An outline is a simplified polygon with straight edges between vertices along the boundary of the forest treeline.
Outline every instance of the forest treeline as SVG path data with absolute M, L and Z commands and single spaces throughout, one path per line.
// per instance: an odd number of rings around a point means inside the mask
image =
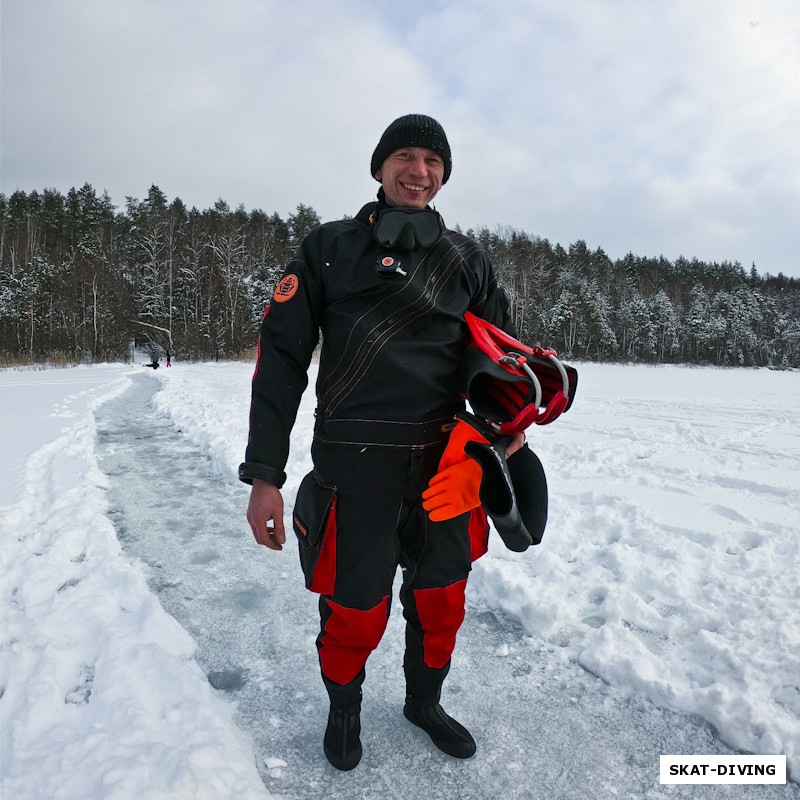
M 178 358 L 204 360 L 238 358 L 253 351 L 260 322 L 276 281 L 301 239 L 321 221 L 312 207 L 301 205 L 285 219 L 274 213 L 230 207 L 221 199 L 209 210 L 188 209 L 179 198 L 171 201 L 154 185 L 143 200 L 128 198 L 123 209 L 116 209 L 110 197 L 87 184 L 63 194 L 49 189 L 0 196 L 0 354 L 6 362 L 41 362 L 56 357 L 75 362 L 128 360 L 132 343 L 170 351 Z M 787 367 L 800 367 L 800 279 L 743 269 L 739 263 L 641 257 L 631 254 L 616 260 L 578 240 L 568 248 L 515 229 L 483 229 L 464 231 L 484 246 L 511 298 L 514 317 L 524 342 L 552 347 L 566 358 L 611 361 Z

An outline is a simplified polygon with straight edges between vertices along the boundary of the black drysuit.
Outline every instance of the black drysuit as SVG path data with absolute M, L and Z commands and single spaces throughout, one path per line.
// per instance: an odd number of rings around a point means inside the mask
M 367 658 L 380 640 L 388 618 L 394 576 L 399 563 L 404 575 L 400 597 L 407 623 L 405 666 L 408 693 L 427 700 L 438 699 L 464 612 L 464 593 L 471 562 L 485 552 L 489 526 L 481 508 L 444 522 L 431 523 L 421 506 L 421 493 L 435 474 L 457 411 L 464 409 L 460 368 L 469 337 L 463 314 L 468 310 L 516 335 L 485 251 L 475 241 L 442 226 L 442 234 L 433 246 L 408 250 L 378 245 L 371 226 L 384 205 L 380 202 L 367 204 L 354 219 L 323 224 L 309 234 L 284 272 L 262 321 L 257 367 L 253 378 L 248 447 L 239 477 L 247 483 L 256 478 L 283 485 L 291 431 L 307 380 L 307 369 L 322 332 L 312 471 L 300 484 L 293 515 L 307 587 L 320 594 L 321 630 L 317 642 L 323 679 L 333 701 L 345 704 L 358 699 Z

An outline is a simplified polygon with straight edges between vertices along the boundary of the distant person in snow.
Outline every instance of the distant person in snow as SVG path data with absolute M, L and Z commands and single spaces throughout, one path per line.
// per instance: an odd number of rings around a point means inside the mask
M 154 370 L 159 368 L 159 358 L 157 354 L 153 353 L 151 356 L 151 363 L 146 364 L 143 366 L 149 367 L 154 369 Z
M 322 678 L 331 702 L 323 744 L 328 761 L 340 770 L 353 769 L 361 760 L 360 713 L 366 662 L 384 634 L 390 609 L 393 579 L 400 564 L 404 579 L 399 594 L 406 623 L 404 715 L 448 755 L 468 759 L 477 749 L 471 733 L 442 709 L 441 694 L 465 608 L 465 586 L 472 562 L 486 552 L 489 526 L 475 488 L 464 487 L 469 503 L 449 492 L 456 511 L 436 514 L 423 505 L 434 478 L 452 465 L 456 475 L 465 462 L 464 441 L 477 438 L 455 416 L 465 409 L 461 370 L 470 335 L 464 314 L 470 312 L 514 337 L 507 294 L 499 288 L 486 252 L 474 241 L 446 227 L 440 214 L 430 205 L 451 174 L 451 150 L 441 124 L 429 117 L 413 113 L 393 121 L 383 133 L 371 158 L 371 175 L 381 184 L 375 201 L 366 204 L 354 218 L 323 224 L 309 234 L 279 280 L 261 325 L 259 354 L 252 386 L 249 439 L 239 478 L 252 486 L 247 518 L 257 542 L 277 551 L 285 544 L 283 487 L 292 426 L 308 379 L 307 370 L 322 333 L 312 460 L 315 468 L 301 481 L 292 517 L 307 587 L 319 595 L 320 630 L 317 646 Z M 502 444 L 505 457 L 528 451 L 522 431 Z M 487 692 L 488 680 L 474 690 Z
M 166 350 L 166 367 L 171 367 L 171 354 L 169 350 Z

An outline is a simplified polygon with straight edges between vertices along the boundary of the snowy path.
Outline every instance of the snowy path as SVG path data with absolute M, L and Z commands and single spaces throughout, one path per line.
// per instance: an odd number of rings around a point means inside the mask
M 565 648 L 530 635 L 508 617 L 471 601 L 445 692 L 445 705 L 474 731 L 480 749 L 476 758 L 463 763 L 444 757 L 402 717 L 401 617 L 397 603 L 385 637 L 369 664 L 363 717 L 365 757 L 356 771 L 342 775 L 328 765 L 320 748 L 327 704 L 319 677 L 313 643 L 316 632 L 316 598 L 304 590 L 293 544 L 277 555 L 255 547 L 243 518 L 248 489 L 220 480 L 210 461 L 152 409 L 153 380 L 137 375 L 127 393 L 97 409 L 99 466 L 110 477 L 109 512 L 125 551 L 145 563 L 148 580 L 164 606 L 198 643 L 197 660 L 221 694 L 237 706 L 239 727 L 252 739 L 264 781 L 272 796 L 290 798 L 435 798 L 546 797 L 555 800 L 592 797 L 640 798 L 793 798 L 800 797 L 800 786 L 659 786 L 658 756 L 667 753 L 730 753 L 703 719 L 667 711 L 613 688 L 580 667 Z M 622 442 L 619 452 L 628 453 L 632 444 Z

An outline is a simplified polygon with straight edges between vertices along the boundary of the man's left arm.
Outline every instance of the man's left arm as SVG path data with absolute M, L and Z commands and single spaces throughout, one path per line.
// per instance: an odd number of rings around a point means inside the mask
M 500 328 L 513 337 L 518 339 L 518 334 L 511 313 L 511 301 L 506 288 L 498 284 L 493 268 L 488 258 L 484 256 L 482 259 L 484 268 L 485 290 L 482 301 L 470 309 L 473 313 Z M 526 439 L 524 431 L 520 431 L 513 436 L 506 449 L 506 458 L 508 458 L 524 446 Z
M 478 264 L 479 268 L 479 290 L 469 310 L 477 316 L 500 328 L 513 337 L 518 339 L 518 335 L 511 312 L 511 301 L 507 290 L 502 286 L 498 284 L 494 270 L 486 254 L 482 253 Z

